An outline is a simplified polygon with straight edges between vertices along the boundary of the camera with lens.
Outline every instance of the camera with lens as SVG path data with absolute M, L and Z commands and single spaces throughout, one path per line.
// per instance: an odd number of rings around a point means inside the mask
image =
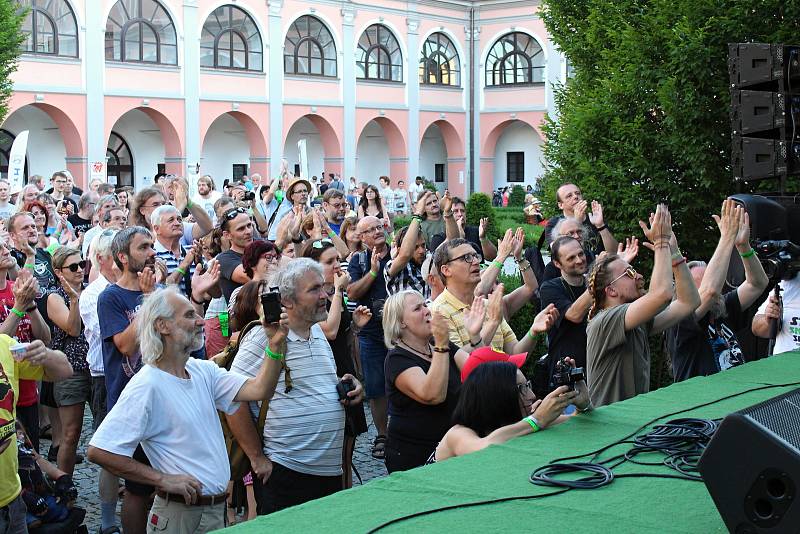
M 566 385 L 571 390 L 575 390 L 575 384 L 580 381 L 585 379 L 584 369 L 582 367 L 578 368 L 574 368 L 565 361 L 565 358 L 562 358 L 555 364 L 554 373 L 552 377 L 553 389 Z
M 255 192 L 251 191 L 246 191 L 243 195 L 242 200 L 245 201 L 251 201 L 255 199 Z
M 788 280 L 794 278 L 800 270 L 800 247 L 789 240 L 755 240 L 754 247 L 763 268 L 770 281 L 775 282 L 781 280 Z

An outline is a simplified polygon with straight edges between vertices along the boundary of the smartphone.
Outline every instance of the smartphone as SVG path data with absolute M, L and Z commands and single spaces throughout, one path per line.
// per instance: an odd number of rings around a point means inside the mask
M 270 288 L 269 292 L 261 295 L 261 301 L 264 317 L 266 323 L 276 323 L 280 321 L 281 311 L 280 295 L 276 288 Z

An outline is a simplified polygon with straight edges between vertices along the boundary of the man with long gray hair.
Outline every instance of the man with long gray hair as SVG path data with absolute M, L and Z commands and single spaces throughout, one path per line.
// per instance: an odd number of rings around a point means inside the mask
M 190 353 L 203 346 L 203 320 L 188 300 L 173 288 L 156 290 L 144 300 L 137 314 L 137 330 L 144 366 L 129 382 L 114 408 L 110 411 L 90 442 L 88 452 L 90 460 L 130 480 L 156 487 L 156 496 L 147 521 L 159 533 L 201 533 L 224 528 L 226 490 L 230 475 L 224 438 L 216 410 L 232 413 L 237 410 L 239 402 L 266 399 L 275 386 L 275 379 L 281 367 L 280 361 L 268 357 L 252 379 L 227 371 L 210 361 L 190 357 Z M 132 458 L 134 452 L 140 443 L 153 467 Z M 286 331 L 284 326 L 272 334 L 277 344 L 281 344 Z
M 344 435 L 345 405 L 362 401 L 362 385 L 351 374 L 343 374 L 342 381 L 351 383 L 353 389 L 341 400 L 337 390 L 338 379 L 332 350 L 319 324 L 327 318 L 326 304 L 327 294 L 323 286 L 322 267 L 308 257 L 292 260 L 278 275 L 273 284 L 278 287 L 286 321 L 250 330 L 242 339 L 231 369 L 246 376 L 255 376 L 264 369 L 263 361 L 277 360 L 280 365 L 270 367 L 275 373 L 266 399 L 270 399 L 263 436 L 258 436 L 254 422 L 260 409 L 257 403 L 251 403 L 250 412 L 238 413 L 228 417 L 231 429 L 251 461 L 258 514 L 263 515 L 334 493 L 342 488 L 342 448 Z

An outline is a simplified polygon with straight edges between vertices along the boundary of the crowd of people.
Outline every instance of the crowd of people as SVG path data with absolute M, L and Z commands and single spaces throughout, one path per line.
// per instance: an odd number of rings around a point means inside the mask
M 523 229 L 509 230 L 494 244 L 489 238 L 486 219 L 467 225 L 464 200 L 426 189 L 420 176 L 409 186 L 382 176 L 377 186 L 323 172 L 322 180 L 293 177 L 285 170 L 273 180 L 256 175 L 226 182 L 220 192 L 211 176 L 198 177 L 194 196 L 185 178 L 161 174 L 154 185 L 137 191 L 93 180 L 82 192 L 67 171 L 53 173 L 51 190 L 36 176 L 13 199 L 7 183 L 0 180 L 0 294 L 0 382 L 4 400 L 0 410 L 0 532 L 24 532 L 46 523 L 69 522 L 62 512 L 80 503 L 72 482 L 87 404 L 94 421 L 87 459 L 99 465 L 100 532 L 207 532 L 237 520 L 237 509 L 244 507 L 250 519 L 350 488 L 355 438 L 367 431 L 366 403 L 377 431 L 371 453 L 390 473 L 442 461 L 550 427 L 600 407 L 650 390 L 650 336 L 665 333 L 676 381 L 718 372 L 746 362 L 735 335 L 769 282 L 750 244 L 748 213 L 728 199 L 716 216 L 720 240 L 709 262 L 687 260 L 681 253 L 667 206 L 659 204 L 642 227 L 643 238 L 616 239 L 599 201 L 585 201 L 577 184 L 562 184 L 555 198 L 561 213 L 547 221 L 548 265 L 536 245 L 525 249 Z M 538 399 L 522 370 L 534 352 L 544 334 L 550 375 L 556 363 L 585 369 L 586 381 L 554 388 Z M 772 320 L 798 313 L 798 281 L 784 281 L 784 303 L 767 299 L 752 322 L 753 334 L 768 337 Z M 732 250 L 742 257 L 746 279 L 738 288 L 722 293 Z M 539 310 L 521 339 L 510 326 L 511 319 L 532 301 Z M 655 257 L 648 290 L 632 264 L 643 247 Z M 523 283 L 508 293 L 497 278 L 513 262 Z M 778 335 L 777 352 L 799 347 L 787 320 Z M 40 437 L 52 436 L 49 451 L 40 450 Z M 410 217 L 410 222 L 395 231 L 397 216 Z M 122 494 L 121 526 L 116 512 Z

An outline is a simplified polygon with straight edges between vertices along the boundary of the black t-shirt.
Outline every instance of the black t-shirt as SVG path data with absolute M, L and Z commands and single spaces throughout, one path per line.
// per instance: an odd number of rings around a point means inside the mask
M 231 295 L 234 290 L 242 285 L 232 280 L 233 273 L 237 266 L 242 265 L 242 255 L 232 250 L 228 250 L 217 255 L 216 258 L 220 267 L 220 273 L 219 284 L 225 298 L 226 302 L 230 302 Z
M 674 380 L 678 382 L 697 376 L 707 376 L 744 363 L 744 356 L 734 332 L 744 327 L 748 319 L 747 314 L 742 311 L 736 288 L 723 296 L 726 316 L 712 321 L 708 312 L 701 320 L 695 321 L 693 314 L 666 331 L 667 346 L 672 360 Z
M 584 293 L 586 285 L 576 286 L 569 284 L 559 276 L 543 283 L 540 288 L 541 308 L 553 303 L 560 315 L 548 333 L 548 353 L 550 357 L 551 367 L 562 357 L 570 357 L 574 359 L 577 367 L 586 367 L 587 359 L 586 351 L 587 341 L 586 327 L 587 323 L 586 319 L 576 324 L 564 317 L 570 306 Z
M 78 236 L 84 233 L 92 227 L 92 220 L 83 218 L 77 213 L 69 216 L 68 220 L 73 226 L 77 237 Z
M 435 405 L 428 405 L 420 403 L 401 392 L 395 385 L 396 378 L 404 371 L 410 368 L 419 367 L 427 374 L 431 366 L 430 362 L 403 348 L 397 347 L 388 351 L 385 363 L 386 388 L 390 420 L 388 432 L 392 441 L 406 442 L 419 446 L 429 446 L 432 451 L 452 425 L 451 418 L 457 402 L 461 385 L 460 372 L 454 358 L 459 347 L 451 343 L 450 348 L 448 381 L 445 402 Z

